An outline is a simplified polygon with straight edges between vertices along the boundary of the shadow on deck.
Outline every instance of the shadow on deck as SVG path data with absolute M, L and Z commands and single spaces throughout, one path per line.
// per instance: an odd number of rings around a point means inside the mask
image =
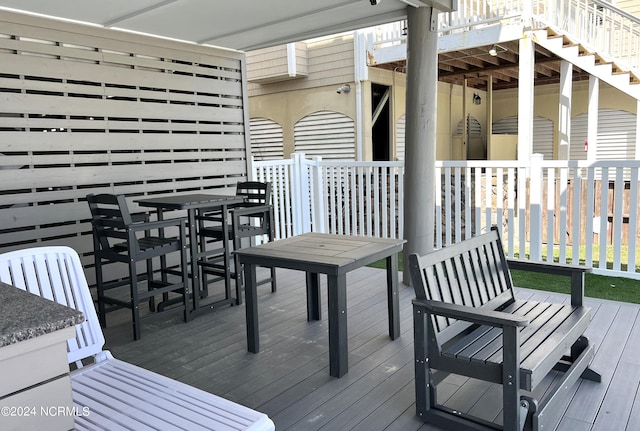
M 340 379 L 329 377 L 326 308 L 326 290 L 323 284 L 323 321 L 306 322 L 305 274 L 278 268 L 278 292 L 272 293 L 265 287 L 259 288 L 261 353 L 247 353 L 244 306 L 224 307 L 185 323 L 178 317 L 144 323 L 141 341 L 133 342 L 128 310 L 109 314 L 109 327 L 105 329 L 107 346 L 116 357 L 189 384 L 268 414 L 279 430 L 437 430 L 415 417 L 414 389 L 412 309 L 413 289 L 400 286 L 401 337 L 393 342 L 388 336 L 385 270 L 363 268 L 348 274 L 349 373 Z M 580 381 L 560 423 L 558 430 L 640 430 L 640 387 L 640 305 L 585 298 L 593 310 L 593 320 L 586 334 L 598 349 L 592 367 L 602 374 L 602 383 Z M 456 376 L 452 376 L 439 385 L 439 397 L 453 409 L 480 411 L 491 421 L 500 416 L 500 387 Z M 519 288 L 517 297 L 554 302 L 569 301 L 568 296 Z

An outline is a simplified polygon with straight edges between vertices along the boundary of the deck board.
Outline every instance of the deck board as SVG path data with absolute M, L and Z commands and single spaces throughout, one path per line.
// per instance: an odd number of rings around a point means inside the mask
M 143 324 L 142 340 L 132 341 L 128 312 L 124 310 L 114 313 L 105 332 L 108 347 L 117 358 L 139 365 L 266 413 L 273 419 L 278 430 L 439 430 L 415 417 L 413 373 L 412 289 L 401 285 L 399 291 L 401 328 L 401 337 L 394 341 L 388 337 L 385 270 L 363 268 L 348 274 L 348 300 L 349 372 L 339 380 L 329 376 L 326 294 L 326 280 L 322 277 L 322 321 L 306 321 L 305 277 L 301 272 L 278 269 L 278 291 L 272 294 L 268 288 L 259 287 L 259 304 L 261 353 L 247 353 L 244 306 L 223 307 L 185 323 L 177 316 Z M 620 429 L 636 430 L 640 422 L 640 396 L 638 389 L 640 378 L 640 306 L 586 298 L 594 313 L 587 335 L 597 348 L 593 368 L 602 373 L 604 382 L 580 381 L 558 427 L 560 431 Z M 501 417 L 500 388 L 487 386 L 478 391 L 471 391 L 478 383 L 472 379 L 450 376 L 438 385 L 438 396 L 445 404 L 483 413 L 489 420 Z M 570 302 L 567 295 L 518 288 L 517 298 L 551 302 Z M 543 391 L 553 383 L 552 375 L 539 390 Z

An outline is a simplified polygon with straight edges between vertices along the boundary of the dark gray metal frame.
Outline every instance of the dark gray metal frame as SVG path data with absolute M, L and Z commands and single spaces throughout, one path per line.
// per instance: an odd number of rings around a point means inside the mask
M 413 302 L 414 314 L 416 414 L 433 424 L 454 430 L 525 429 L 541 430 L 552 429 L 559 418 L 566 398 L 579 377 L 600 381 L 600 375 L 588 368 L 594 354 L 594 347 L 583 335 L 591 319 L 591 308 L 583 306 L 585 267 L 539 262 L 507 261 L 498 232 L 494 229 L 490 232 L 421 256 L 413 253 L 408 259 L 416 297 Z M 449 372 L 503 385 L 503 424 L 494 424 L 438 404 L 436 386 Z M 516 300 L 508 267 L 526 270 L 564 275 L 571 278 L 571 305 L 566 305 Z M 520 391 L 532 391 L 552 369 L 564 372 L 540 400 Z

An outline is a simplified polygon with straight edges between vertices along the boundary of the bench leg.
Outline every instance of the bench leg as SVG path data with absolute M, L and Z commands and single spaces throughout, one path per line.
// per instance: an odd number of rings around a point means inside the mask
M 430 317 L 421 309 L 414 306 L 414 340 L 415 376 L 416 414 L 420 417 L 425 417 L 428 413 L 436 404 L 436 392 L 435 383 L 431 381 L 431 374 L 429 366 L 427 340 L 427 319 Z
M 576 361 L 580 356 L 585 349 L 589 347 L 589 341 L 586 337 L 582 336 L 571 346 L 571 355 L 572 363 Z M 581 378 L 591 380 L 597 382 L 601 382 L 601 375 L 597 372 L 591 369 L 592 368 L 588 368 L 582 373 Z
M 502 381 L 503 391 L 503 425 L 505 431 L 514 431 L 521 430 L 524 423 L 521 419 L 520 380 L 519 329 L 514 326 L 507 326 L 503 328 L 503 362 L 502 367 L 503 377 Z
M 589 344 L 581 353 L 564 373 L 561 379 L 554 383 L 554 387 L 550 389 L 551 396 L 545 398 L 544 403 L 539 406 L 537 411 L 532 415 L 532 430 L 537 431 L 543 431 L 551 428 L 553 424 L 557 424 L 565 408 L 568 403 L 574 386 L 577 381 L 587 369 L 587 367 L 593 358 L 595 350 L 593 344 Z

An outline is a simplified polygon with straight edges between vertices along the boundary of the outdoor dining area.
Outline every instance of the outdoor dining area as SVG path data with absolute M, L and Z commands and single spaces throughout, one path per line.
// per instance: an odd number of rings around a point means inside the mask
M 500 232 L 487 224 L 456 243 L 434 249 L 435 197 L 428 148 L 434 139 L 410 134 L 434 119 L 408 117 L 407 160 L 402 174 L 407 185 L 402 212 L 390 221 L 362 209 L 351 212 L 353 225 L 368 225 L 373 234 L 333 232 L 327 226 L 349 222 L 349 202 L 358 196 L 348 185 L 366 181 L 362 169 L 312 196 L 302 193 L 300 184 L 319 185 L 319 175 L 307 170 L 290 181 L 257 178 L 251 152 L 244 52 L 0 9 L 0 72 L 2 167 L 0 250 L 0 430 L 320 430 L 640 430 L 639 363 L 640 305 L 591 298 L 585 295 L 585 266 L 522 261 L 507 258 Z M 566 294 L 517 287 L 509 273 L 517 268 L 565 276 Z M 396 200 L 396 187 L 385 187 L 394 175 L 375 176 L 375 185 L 361 201 L 387 208 Z M 327 206 L 327 193 L 344 212 L 327 220 L 312 219 L 310 207 Z M 420 22 L 425 31 L 411 33 L 428 39 L 428 6 L 409 11 L 411 24 Z M 391 16 L 406 14 L 407 2 L 389 1 Z M 304 210 L 295 215 L 283 193 L 296 195 Z M 374 2 L 340 2 L 351 11 Z M 408 81 L 409 104 L 422 102 Z M 404 230 L 396 237 L 396 220 L 404 216 Z M 252 42 L 261 43 L 265 33 L 260 26 Z M 371 196 L 382 188 L 394 198 Z M 124 22 L 146 12 L 129 11 Z M 432 113 L 418 105 L 412 112 Z

